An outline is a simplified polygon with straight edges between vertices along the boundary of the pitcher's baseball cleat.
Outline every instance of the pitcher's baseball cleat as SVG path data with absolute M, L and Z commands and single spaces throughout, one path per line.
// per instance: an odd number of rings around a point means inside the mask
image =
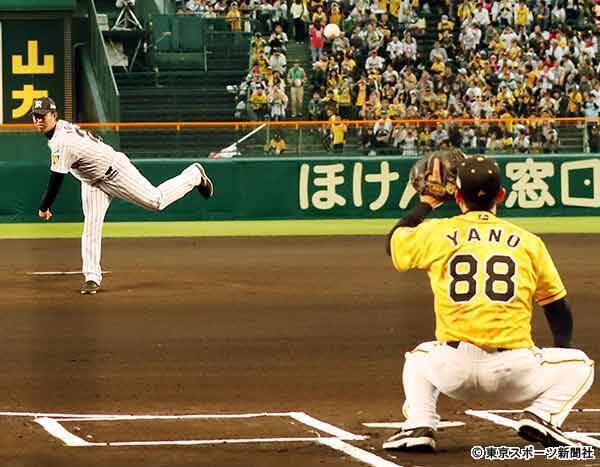
M 95 282 L 91 280 L 89 280 L 84 283 L 81 289 L 81 293 L 84 294 L 95 294 L 100 289 L 100 285 Z
M 202 181 L 197 187 L 197 189 L 204 198 L 208 199 L 212 197 L 214 192 L 214 188 L 212 180 L 208 176 L 204 168 L 200 163 L 196 163 L 196 166 L 200 172 L 202 177 Z
M 383 443 L 382 448 L 389 450 L 396 450 L 412 452 L 434 452 L 436 446 L 434 430 L 428 427 L 422 427 L 408 430 L 400 430 Z

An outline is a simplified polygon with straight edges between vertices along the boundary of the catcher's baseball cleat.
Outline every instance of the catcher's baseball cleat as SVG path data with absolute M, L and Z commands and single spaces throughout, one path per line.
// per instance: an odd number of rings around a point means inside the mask
M 382 446 L 384 449 L 391 450 L 397 450 L 411 452 L 434 452 L 436 446 L 434 430 L 428 427 L 423 427 L 412 429 L 399 431 L 385 441 Z
M 520 437 L 528 441 L 540 443 L 545 447 L 572 446 L 580 446 L 580 444 L 566 437 L 564 433 L 557 427 L 547 422 L 533 413 L 528 412 L 524 412 L 518 424 L 517 430 Z
M 214 188 L 212 180 L 208 176 L 204 168 L 200 163 L 196 163 L 196 166 L 200 172 L 202 177 L 202 181 L 197 187 L 197 189 L 204 198 L 208 199 L 212 197 L 214 192 Z
M 100 285 L 93 281 L 89 280 L 84 283 L 81 289 L 81 293 L 84 294 L 95 294 L 100 289 Z

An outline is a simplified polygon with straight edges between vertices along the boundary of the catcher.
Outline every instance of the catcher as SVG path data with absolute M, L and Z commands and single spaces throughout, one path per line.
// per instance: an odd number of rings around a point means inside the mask
M 531 401 L 522 414 L 517 426 L 518 434 L 528 441 L 540 443 L 545 446 L 577 445 L 562 433 L 560 428 L 572 408 L 592 386 L 595 365 L 582 351 L 571 348 L 572 315 L 565 297 L 567 293 L 548 251 L 540 238 L 496 216 L 497 206 L 505 196 L 498 165 L 493 160 L 480 156 L 465 159 L 461 152 L 438 151 L 417 164 L 411 173 L 413 185 L 420 193 L 420 203 L 397 223 L 387 237 L 387 250 L 397 271 L 427 270 L 433 291 L 436 322 L 435 341 L 422 343 L 405 355 L 403 382 L 405 398 L 403 411 L 407 419 L 402 429 L 382 444 L 385 449 L 411 451 L 434 451 L 436 446 L 435 433 L 439 418 L 436 408 L 438 396 L 442 393 L 454 399 L 517 402 Z M 532 299 L 536 300 L 543 308 L 554 338 L 554 348 L 538 349 L 531 338 Z M 453 193 L 462 215 L 423 223 L 424 219 L 445 200 L 452 198 Z

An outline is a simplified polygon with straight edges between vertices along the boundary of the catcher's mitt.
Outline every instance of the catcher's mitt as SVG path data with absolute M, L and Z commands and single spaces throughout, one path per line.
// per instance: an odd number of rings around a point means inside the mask
M 412 185 L 419 194 L 432 196 L 440 200 L 448 200 L 453 199 L 456 188 L 456 183 L 458 164 L 465 159 L 465 155 L 461 150 L 452 148 L 435 151 L 424 157 L 415 163 L 410 172 L 409 179 Z M 430 179 L 433 172 L 434 159 L 440 160 L 440 169 L 441 181 L 437 182 Z

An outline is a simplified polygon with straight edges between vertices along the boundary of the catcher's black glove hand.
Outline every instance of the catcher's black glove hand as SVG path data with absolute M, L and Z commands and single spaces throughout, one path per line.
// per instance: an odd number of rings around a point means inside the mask
M 412 168 L 409 175 L 409 179 L 412 185 L 421 196 L 430 196 L 442 202 L 443 201 L 453 199 L 456 188 L 456 181 L 458 164 L 465 159 L 464 153 L 457 149 L 448 149 L 433 152 L 416 162 Z M 439 177 L 433 177 L 434 173 L 434 161 L 439 159 Z

